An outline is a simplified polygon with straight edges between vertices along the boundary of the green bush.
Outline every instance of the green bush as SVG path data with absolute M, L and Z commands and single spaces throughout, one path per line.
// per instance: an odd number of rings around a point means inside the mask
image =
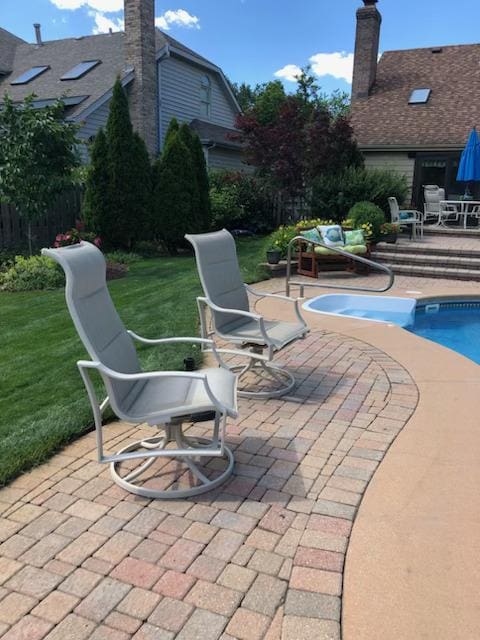
M 281 226 L 269 235 L 265 246 L 266 250 L 271 249 L 278 249 L 281 253 L 282 259 L 287 257 L 288 246 L 290 242 L 295 236 L 299 235 L 295 225 L 291 225 L 289 226 Z
M 408 192 L 408 186 L 406 177 L 393 171 L 358 168 L 348 168 L 337 174 L 326 174 L 316 178 L 313 182 L 310 205 L 312 216 L 323 218 L 334 219 L 337 223 L 346 218 L 347 212 L 358 202 L 368 201 L 378 206 L 387 215 L 389 214 L 388 197 L 395 196 L 400 204 L 404 202 Z
M 371 202 L 364 202 L 357 202 L 348 212 L 348 219 L 351 221 L 353 228 L 358 229 L 362 228 L 367 231 L 366 236 L 371 236 L 375 241 L 380 235 L 382 226 L 385 222 L 385 214 L 378 206 Z
M 257 233 L 268 233 L 275 227 L 273 214 L 274 208 L 274 193 L 268 181 L 259 177 L 238 171 L 215 170 L 210 172 L 210 195 L 212 202 L 212 228 L 218 228 L 220 219 L 224 227 L 231 229 L 241 227 Z M 228 213 L 228 205 L 231 209 L 231 214 Z
M 138 254 L 130 252 L 125 252 L 120 250 L 116 250 L 105 254 L 105 258 L 107 262 L 115 263 L 120 264 L 129 265 L 142 260 L 142 256 Z
M 14 292 L 36 290 L 55 289 L 64 285 L 64 275 L 62 270 L 54 261 L 47 257 L 43 256 L 33 256 L 26 258 L 22 256 L 17 256 L 12 266 L 5 271 L 0 273 L 0 289 L 6 291 Z

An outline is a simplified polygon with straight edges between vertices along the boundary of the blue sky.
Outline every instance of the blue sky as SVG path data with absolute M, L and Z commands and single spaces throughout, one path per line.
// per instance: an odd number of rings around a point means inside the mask
M 327 93 L 336 88 L 350 90 L 348 79 L 351 67 L 355 28 L 355 10 L 363 4 L 360 0 L 179 0 L 156 0 L 157 22 L 174 37 L 219 65 L 233 81 L 245 81 L 253 84 L 274 79 L 277 71 L 288 89 L 294 86 L 287 78 L 295 74 L 295 68 L 311 62 L 318 76 L 318 82 Z M 468 0 L 379 0 L 378 7 L 383 16 L 380 50 L 479 42 L 480 3 Z M 30 41 L 34 40 L 32 23 L 41 22 L 44 40 L 88 34 L 121 26 L 123 0 L 0 0 L 0 26 Z

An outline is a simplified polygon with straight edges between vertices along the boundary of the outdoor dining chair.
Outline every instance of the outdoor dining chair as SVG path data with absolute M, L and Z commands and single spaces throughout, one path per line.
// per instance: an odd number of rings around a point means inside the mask
M 417 236 L 417 231 L 421 232 L 419 237 L 423 237 L 423 220 L 421 212 L 414 210 L 400 210 L 397 199 L 394 197 L 389 197 L 388 200 L 391 216 L 391 221 L 393 224 L 397 224 L 401 227 L 406 226 L 410 227 L 411 231 L 411 237 L 415 240 Z
M 218 368 L 208 368 L 196 372 L 170 371 L 143 372 L 135 348 L 134 341 L 152 346 L 178 342 L 197 343 L 208 346 L 215 356 L 215 345 L 209 340 L 185 337 L 146 339 L 126 329 L 114 306 L 106 284 L 106 264 L 102 252 L 89 242 L 55 249 L 43 249 L 41 253 L 59 263 L 66 275 L 66 302 L 76 330 L 91 359 L 78 361 L 77 365 L 86 388 L 95 421 L 98 462 L 110 463 L 112 476 L 116 483 L 132 493 L 151 498 L 176 498 L 196 495 L 220 485 L 233 472 L 233 455 L 225 444 L 226 418 L 237 416 L 236 390 L 237 384 L 236 376 L 224 366 L 218 357 Z M 104 453 L 102 415 L 108 404 L 120 419 L 138 425 L 146 423 L 159 429 L 161 434 L 131 442 L 115 454 Z M 184 433 L 184 425 L 194 421 L 212 421 L 212 438 L 194 437 Z M 166 458 L 181 464 L 183 481 L 179 484 L 173 480 L 170 486 L 165 486 L 164 479 L 159 476 L 165 467 L 172 477 L 172 466 Z M 99 373 L 108 395 L 100 403 L 91 376 L 92 371 Z M 213 458 L 224 458 L 224 465 L 215 464 L 215 472 L 205 465 Z M 155 473 L 155 461 L 161 469 Z
M 193 235 L 188 234 L 184 237 L 194 246 L 198 271 L 205 296 L 197 298 L 199 309 L 202 339 L 206 339 L 217 336 L 227 342 L 241 347 L 244 351 L 218 349 L 219 354 L 229 353 L 247 357 L 247 363 L 243 365 L 231 365 L 231 370 L 237 372 L 239 379 L 239 395 L 246 397 L 261 398 L 279 397 L 291 391 L 295 385 L 295 377 L 282 366 L 273 362 L 274 354 L 294 341 L 304 337 L 308 332 L 308 328 L 300 312 L 297 300 L 285 296 L 257 291 L 243 282 L 237 258 L 235 242 L 231 234 L 226 229 L 216 232 Z M 251 312 L 248 294 L 260 298 L 267 297 L 279 301 L 285 301 L 293 305 L 296 321 L 292 322 L 266 319 L 257 313 Z M 244 382 L 247 374 L 253 374 L 255 378 L 254 386 L 245 387 Z M 257 388 L 261 380 L 262 389 Z

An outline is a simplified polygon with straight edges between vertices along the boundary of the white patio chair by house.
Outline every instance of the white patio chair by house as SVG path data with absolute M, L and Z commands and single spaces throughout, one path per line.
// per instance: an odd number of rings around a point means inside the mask
M 237 417 L 235 375 L 220 363 L 221 367 L 191 372 L 176 371 L 142 372 L 133 340 L 149 345 L 184 342 L 207 344 L 215 354 L 215 347 L 211 341 L 195 338 L 145 339 L 126 329 L 113 304 L 106 283 L 106 264 L 102 253 L 92 244 L 83 242 L 76 245 L 55 249 L 43 249 L 42 254 L 48 256 L 60 264 L 66 275 L 66 302 L 78 334 L 91 359 L 79 361 L 77 365 L 86 388 L 95 420 L 98 462 L 110 463 L 113 480 L 127 491 L 151 498 L 175 498 L 195 495 L 220 485 L 233 471 L 233 455 L 225 445 L 226 416 Z M 114 454 L 104 454 L 102 413 L 109 404 L 119 419 L 136 424 L 146 423 L 161 430 L 160 435 L 135 441 Z M 164 458 L 181 462 L 182 472 L 189 471 L 189 486 L 175 484 L 175 477 L 171 489 L 164 485 L 152 466 L 168 465 Z M 183 424 L 200 420 L 214 419 L 212 439 L 184 435 Z M 210 477 L 202 464 L 213 457 L 225 459 L 226 468 L 218 476 Z M 106 398 L 100 403 L 90 376 L 92 371 L 99 372 L 107 393 Z
M 436 185 L 425 185 L 424 188 L 424 222 L 435 219 L 438 224 L 440 222 L 441 214 L 440 202 L 445 200 L 445 189 L 441 188 Z
M 411 233 L 412 239 L 416 239 L 418 229 L 422 238 L 423 236 L 423 221 L 421 212 L 414 210 L 400 210 L 396 197 L 389 197 L 388 199 L 391 215 L 391 222 L 400 226 L 409 226 L 411 229 Z
M 292 342 L 307 335 L 308 328 L 299 311 L 298 301 L 285 296 L 260 292 L 243 283 L 237 258 L 235 242 L 231 234 L 226 229 L 217 232 L 184 236 L 194 247 L 198 271 L 205 296 L 197 298 L 200 317 L 202 338 L 206 339 L 215 335 L 248 351 L 231 351 L 227 349 L 219 349 L 219 353 L 231 353 L 248 357 L 248 363 L 244 365 L 232 366 L 231 370 L 237 372 L 239 377 L 239 396 L 260 398 L 279 397 L 292 390 L 295 385 L 295 379 L 292 374 L 278 364 L 273 363 L 274 354 Z M 296 322 L 269 320 L 250 310 L 248 293 L 261 298 L 266 297 L 291 303 L 294 308 Z M 250 372 L 257 376 L 255 384 L 268 381 L 267 387 L 259 390 L 240 389 L 240 381 Z M 207 309 L 210 313 L 207 318 Z

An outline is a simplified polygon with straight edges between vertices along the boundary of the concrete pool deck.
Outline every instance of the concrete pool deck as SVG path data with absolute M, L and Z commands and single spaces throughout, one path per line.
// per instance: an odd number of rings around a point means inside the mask
M 240 418 L 229 422 L 228 439 L 237 460 L 233 478 L 218 489 L 190 500 L 154 501 L 127 494 L 112 482 L 108 467 L 97 465 L 94 433 L 87 434 L 41 466 L 25 474 L 0 491 L 0 637 L 4 640 L 131 640 L 352 640 L 475 639 L 480 637 L 480 614 L 475 599 L 480 591 L 479 552 L 480 527 L 478 399 L 480 368 L 461 356 L 395 327 L 305 313 L 312 330 L 307 338 L 286 348 L 280 359 L 297 375 L 298 385 L 290 397 L 260 401 L 240 399 Z M 398 278 L 392 296 L 419 289 L 426 295 L 480 294 L 479 284 Z M 108 450 L 115 450 L 153 430 L 117 422 L 104 427 Z M 175 463 L 160 462 L 153 481 L 168 486 L 177 471 Z M 263 298 L 256 307 L 272 316 L 287 317 L 285 305 Z M 269 280 L 255 288 L 282 291 L 283 281 Z M 376 276 L 357 280 L 357 284 L 376 284 Z M 207 425 L 196 425 L 191 432 L 205 434 Z M 307 295 L 318 295 L 319 290 L 307 289 Z
M 419 391 L 419 402 L 411 418 L 396 438 L 372 479 L 364 496 L 352 529 L 345 565 L 342 617 L 342 635 L 344 640 L 409 640 L 413 638 L 465 640 L 480 637 L 480 611 L 478 605 L 480 586 L 480 467 L 478 463 L 480 456 L 480 367 L 464 357 L 394 326 L 381 325 L 345 318 L 329 318 L 308 313 L 309 324 L 356 338 L 377 347 L 393 358 L 409 372 Z M 411 295 L 416 297 L 473 295 L 480 292 L 479 284 L 397 277 L 395 287 L 385 295 Z M 325 293 L 330 290 L 307 289 L 307 296 Z M 362 279 L 367 285 L 372 279 Z

